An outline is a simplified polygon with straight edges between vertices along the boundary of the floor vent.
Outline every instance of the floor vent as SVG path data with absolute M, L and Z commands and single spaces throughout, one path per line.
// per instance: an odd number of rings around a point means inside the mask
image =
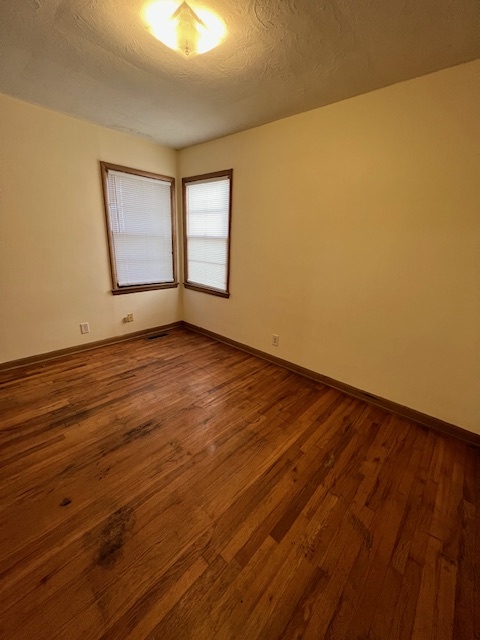
M 151 335 L 146 336 L 145 340 L 154 340 L 156 339 L 165 337 L 169 335 L 167 332 L 164 332 L 162 333 Z

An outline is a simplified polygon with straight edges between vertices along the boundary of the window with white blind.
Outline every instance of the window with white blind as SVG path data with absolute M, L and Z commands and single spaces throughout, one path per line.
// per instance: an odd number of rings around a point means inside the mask
M 230 227 L 232 180 L 233 169 L 183 179 L 184 236 L 185 242 L 185 287 L 225 297 L 229 296 Z
M 177 286 L 175 273 L 174 205 L 175 179 L 159 175 L 101 162 L 108 233 L 113 287 L 112 292 L 116 294 Z

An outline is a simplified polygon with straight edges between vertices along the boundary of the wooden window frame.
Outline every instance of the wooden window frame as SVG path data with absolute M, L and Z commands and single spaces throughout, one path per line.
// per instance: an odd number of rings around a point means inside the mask
M 233 185 L 233 169 L 228 169 L 219 171 L 182 178 L 182 199 L 183 221 L 184 277 L 183 284 L 184 288 L 221 297 L 226 298 L 230 298 L 230 266 L 231 244 L 232 195 Z M 188 183 L 198 182 L 221 177 L 229 178 L 228 242 L 227 243 L 227 268 L 226 291 L 204 285 L 188 282 L 188 249 L 186 197 L 186 187 Z
M 166 176 L 159 174 L 135 169 L 102 161 L 100 161 L 106 227 L 107 233 L 109 255 L 112 284 L 112 294 L 117 295 L 154 290 L 174 288 L 178 287 L 176 246 L 177 242 L 176 237 L 175 178 L 170 176 Z M 172 256 L 173 282 L 156 283 L 133 285 L 119 286 L 118 283 L 113 238 L 113 234 L 110 222 L 108 190 L 108 170 L 121 172 L 137 176 L 159 180 L 171 183 L 171 218 L 172 240 Z

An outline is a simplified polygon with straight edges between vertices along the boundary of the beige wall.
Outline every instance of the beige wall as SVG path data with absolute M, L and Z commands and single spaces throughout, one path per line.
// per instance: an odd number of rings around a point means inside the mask
M 183 319 L 355 386 L 480 433 L 480 188 L 478 103 L 480 63 L 476 61 L 177 153 L 145 140 L 99 127 L 0 95 L 0 361 L 8 361 Z M 100 159 L 178 177 L 234 167 L 231 298 L 227 300 L 191 291 L 182 292 L 171 290 L 112 297 L 98 165 Z M 78 323 L 90 321 L 91 333 L 82 337 Z M 121 320 L 129 311 L 135 314 L 135 323 L 124 325 Z M 280 334 L 280 347 L 271 347 L 271 333 Z
M 102 160 L 175 176 L 177 157 L 176 152 L 140 138 L 116 132 L 0 95 L 0 361 L 7 361 L 123 334 L 180 320 L 179 289 L 112 296 L 98 160 Z M 80 335 L 79 322 L 90 322 L 91 334 Z M 129 312 L 134 313 L 135 322 L 123 325 L 122 318 Z
M 185 320 L 375 394 L 480 433 L 480 145 L 478 107 L 480 103 L 479 61 L 446 70 L 180 152 L 180 171 L 183 176 L 234 167 L 232 238 L 231 298 L 227 300 L 192 291 L 183 291 Z M 271 347 L 271 334 L 280 334 L 280 347 Z

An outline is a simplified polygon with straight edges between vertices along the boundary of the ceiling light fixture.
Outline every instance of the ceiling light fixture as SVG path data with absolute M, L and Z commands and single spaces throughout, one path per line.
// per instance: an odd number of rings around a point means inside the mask
M 207 52 L 220 44 L 226 33 L 225 26 L 221 19 L 211 11 L 198 7 L 193 8 L 185 1 L 180 4 L 173 2 L 160 0 L 147 6 L 144 11 L 144 19 L 154 37 L 170 48 L 175 50 L 188 57 Z

